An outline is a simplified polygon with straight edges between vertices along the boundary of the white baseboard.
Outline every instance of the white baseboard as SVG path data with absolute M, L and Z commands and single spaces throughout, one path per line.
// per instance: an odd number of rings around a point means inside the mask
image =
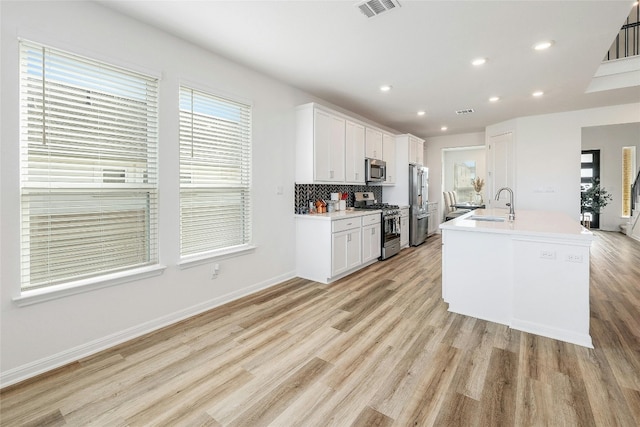
M 191 317 L 229 302 L 275 285 L 295 277 L 295 271 L 284 274 L 227 294 L 187 308 L 141 324 L 50 356 L 0 373 L 0 388 L 14 384 L 89 356 L 98 352 Z
M 554 328 L 539 324 L 517 319 L 512 319 L 510 327 L 514 329 L 558 340 L 567 342 L 589 348 L 593 348 L 592 339 L 590 335 L 568 330 Z

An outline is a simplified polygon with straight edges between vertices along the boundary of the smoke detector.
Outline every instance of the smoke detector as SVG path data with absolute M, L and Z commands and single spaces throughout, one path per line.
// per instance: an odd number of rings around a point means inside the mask
M 400 7 L 399 1 L 395 0 L 366 0 L 356 4 L 360 11 L 368 18 L 374 17 L 387 11 L 395 9 Z
M 457 115 L 461 115 L 473 113 L 475 111 L 471 108 L 466 108 L 468 109 L 457 110 L 456 113 Z

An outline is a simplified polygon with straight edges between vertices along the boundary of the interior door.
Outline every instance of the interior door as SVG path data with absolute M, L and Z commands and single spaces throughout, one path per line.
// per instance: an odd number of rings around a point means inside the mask
M 509 202 L 509 193 L 503 192 L 499 201 L 494 200 L 496 194 L 499 189 L 503 187 L 508 187 L 515 191 L 515 151 L 512 131 L 489 137 L 489 142 L 487 156 L 487 203 L 488 207 L 497 208 L 507 208 L 505 204 Z
M 592 185 L 593 179 L 600 179 L 600 150 L 583 150 L 581 153 L 581 192 L 588 190 Z M 590 220 L 590 228 L 599 228 L 599 214 L 592 212 L 585 212 L 584 219 Z

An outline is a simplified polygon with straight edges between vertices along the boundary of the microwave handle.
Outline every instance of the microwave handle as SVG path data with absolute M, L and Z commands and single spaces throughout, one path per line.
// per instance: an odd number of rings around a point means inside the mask
M 386 175 L 386 166 L 381 166 L 382 174 L 384 182 L 385 181 L 386 181 L 387 176 Z

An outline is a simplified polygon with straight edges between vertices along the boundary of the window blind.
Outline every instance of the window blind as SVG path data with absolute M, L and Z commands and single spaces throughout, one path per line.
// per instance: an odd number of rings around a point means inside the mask
M 29 290 L 98 276 L 157 263 L 157 128 L 157 79 L 86 58 L 26 41 L 20 41 L 21 66 L 20 75 L 21 104 L 21 262 L 22 290 Z
M 247 105 L 185 87 L 180 87 L 180 246 L 181 256 L 201 254 L 248 244 L 251 239 L 251 194 L 250 190 L 251 150 L 251 107 Z

